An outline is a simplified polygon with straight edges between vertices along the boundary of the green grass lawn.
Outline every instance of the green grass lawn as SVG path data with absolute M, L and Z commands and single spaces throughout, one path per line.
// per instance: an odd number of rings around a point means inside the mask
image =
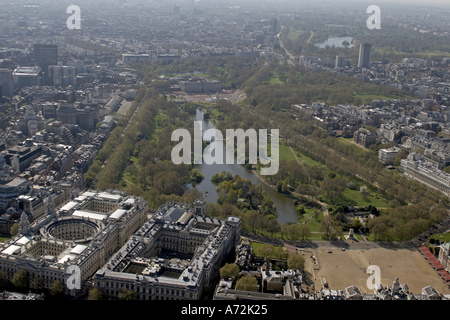
M 322 235 L 321 233 L 311 233 L 311 235 L 309 239 L 307 240 L 314 241 L 321 241 L 323 240 Z
M 441 243 L 450 241 L 450 232 L 446 233 L 443 233 L 435 234 L 431 236 L 430 235 L 430 239 L 436 239 L 440 240 Z
M 415 52 L 411 53 L 409 52 L 405 52 L 389 48 L 383 47 L 379 47 L 381 48 L 376 48 L 375 51 L 380 53 L 382 54 L 386 53 L 390 53 L 393 51 L 394 54 L 399 55 L 403 57 L 412 56 L 425 56 L 431 58 L 438 56 L 436 57 L 449 57 L 450 53 L 445 51 L 440 51 L 436 50 L 432 51 L 429 50 L 420 52 L 420 53 Z
M 219 117 L 220 116 L 224 117 L 223 112 L 218 111 L 218 110 L 211 105 L 207 105 L 209 106 L 205 106 L 206 111 L 210 114 L 210 117 L 215 119 Z
M 303 33 L 303 31 L 297 31 L 289 30 L 288 38 L 292 40 L 292 41 L 296 41 L 298 39 L 299 35 Z
M 310 228 L 311 232 L 318 232 L 319 230 L 320 223 L 323 218 L 323 211 L 320 210 L 317 218 L 312 218 L 305 224 Z
M 132 161 L 139 167 L 141 167 L 139 165 L 139 161 L 138 157 L 134 156 L 131 156 Z
M 122 176 L 122 180 L 124 180 L 128 186 L 129 182 L 133 183 L 131 184 L 136 184 L 136 185 L 138 184 L 136 180 L 127 172 L 124 172 Z
M 369 193 L 369 195 L 365 197 L 363 197 L 362 193 L 358 190 L 350 189 L 348 188 L 344 191 L 343 196 L 347 199 L 352 201 L 348 204 L 352 204 L 355 206 L 362 206 L 366 207 L 370 205 L 377 207 L 388 207 L 388 201 L 385 200 L 379 197 L 378 199 L 376 195 Z
M 288 162 L 296 161 L 295 157 L 288 146 L 284 144 L 280 144 L 279 148 L 279 152 L 280 160 L 284 160 Z
M 285 83 L 281 81 L 278 77 L 279 76 L 274 75 L 271 79 L 270 77 L 269 84 L 272 85 L 283 84 Z
M 251 243 L 251 248 L 252 246 L 254 250 L 255 250 L 263 246 L 263 243 L 254 241 Z
M 353 143 L 353 138 L 346 138 L 340 137 L 336 139 L 338 139 L 339 143 L 345 143 L 343 144 L 351 145 L 367 152 L 372 152 L 372 150 L 371 149 L 360 146 L 357 145 Z
M 305 208 L 306 213 L 302 216 L 299 219 L 299 223 L 303 223 L 305 221 L 319 209 L 314 207 L 312 208 Z M 313 217 L 312 219 L 314 219 Z
M 365 104 L 369 104 L 374 100 L 385 100 L 394 99 L 398 99 L 398 97 L 393 97 L 381 95 L 369 94 L 358 94 L 353 97 L 358 98 L 360 98 L 363 103 Z
M 288 146 L 281 142 L 279 144 L 279 158 L 280 160 L 284 160 L 288 162 L 296 161 L 295 157 Z M 269 143 L 267 143 L 267 150 L 270 156 L 271 147 L 271 144 Z
M 187 75 L 188 74 L 192 75 L 193 76 L 208 78 L 209 78 L 209 75 L 205 73 L 201 72 L 196 72 L 198 73 L 188 73 L 174 74 L 166 75 L 169 77 L 175 78 Z
M 314 166 L 323 166 L 322 164 L 314 160 L 313 159 L 306 156 L 299 152 L 294 150 L 298 158 L 301 163 L 307 166 L 313 167 Z

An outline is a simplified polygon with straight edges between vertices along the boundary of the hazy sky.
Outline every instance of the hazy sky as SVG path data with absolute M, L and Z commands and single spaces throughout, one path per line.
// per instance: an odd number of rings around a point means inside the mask
M 441 7 L 446 9 L 450 9 L 450 0 L 313 0 L 315 1 L 307 0 L 282 0 L 282 2 L 291 2 L 311 5 L 318 4 L 316 5 L 332 4 L 338 6 L 346 4 L 356 4 L 383 5 L 393 5 L 391 4 L 405 5 L 405 7 L 419 6 L 424 7 Z M 275 3 L 279 0 L 260 0 L 263 2 L 274 1 Z M 207 0 L 199 0 L 202 1 L 209 1 Z M 218 0 L 211 0 L 214 1 L 220 1 Z M 244 2 L 246 0 L 241 0 Z
M 450 5 L 450 0 L 334 0 L 330 1 L 324 0 L 315 0 L 320 3 L 321 1 L 332 2 L 338 4 L 341 2 L 345 3 L 345 2 L 349 3 L 350 2 L 358 3 L 365 2 L 369 3 L 369 2 L 374 5 L 383 4 L 395 4 L 393 3 L 403 4 L 406 6 L 412 5 L 429 6 L 431 5 L 436 6 L 440 6 L 449 7 Z
M 397 3 L 402 4 L 409 5 L 434 6 L 438 6 L 449 7 L 450 5 L 450 0 L 372 0 L 373 4 L 380 3 Z
M 169 4 L 178 3 L 186 5 L 186 3 L 198 2 L 223 4 L 225 6 L 231 3 L 242 4 L 250 4 L 257 5 L 258 3 L 262 5 L 266 3 L 267 4 L 276 5 L 277 3 L 284 7 L 289 4 L 292 3 L 294 7 L 312 7 L 316 6 L 321 7 L 349 7 L 353 5 L 358 7 L 366 5 L 390 6 L 393 5 L 400 8 L 405 5 L 405 9 L 421 7 L 450 9 L 450 0 L 124 0 L 125 2 L 132 3 L 157 3 L 166 2 Z M 120 4 L 121 0 L 36 0 L 42 4 L 46 4 L 54 2 L 60 4 L 68 3 L 72 4 L 75 3 L 81 5 L 88 3 L 96 4 L 101 3 Z M 22 4 L 26 2 L 34 2 L 31 0 L 16 0 L 18 4 Z M 0 4 L 5 3 L 14 3 L 14 0 L 0 0 Z

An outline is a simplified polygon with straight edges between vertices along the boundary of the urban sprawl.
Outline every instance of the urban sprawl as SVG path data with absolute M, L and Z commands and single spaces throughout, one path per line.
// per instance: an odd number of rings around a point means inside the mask
M 0 19 L 4 28 L 0 35 L 0 212 L 0 232 L 5 238 L 0 244 L 0 268 L 3 283 L 10 281 L 20 272 L 24 272 L 30 284 L 49 290 L 59 281 L 65 294 L 73 298 L 86 298 L 88 292 L 96 288 L 107 298 L 115 299 L 126 290 L 139 300 L 198 300 L 206 296 L 215 300 L 348 300 L 413 300 L 440 300 L 450 298 L 429 285 L 420 292 L 412 292 L 396 277 L 388 287 L 377 285 L 370 294 L 355 286 L 333 290 L 324 281 L 321 288 L 313 288 L 301 269 L 275 270 L 271 263 L 256 255 L 250 241 L 242 241 L 241 218 L 233 216 L 223 219 L 209 217 L 205 198 L 189 203 L 167 203 L 152 209 L 144 198 L 116 189 L 86 189 L 85 175 L 114 128 L 136 98 L 139 86 L 143 84 L 136 71 L 136 64 L 171 63 L 192 59 L 224 56 L 251 57 L 262 60 L 299 65 L 318 72 L 331 72 L 382 86 L 390 86 L 408 91 L 412 99 L 374 99 L 370 104 L 329 104 L 320 101 L 290 105 L 291 116 L 307 113 L 333 137 L 344 137 L 363 148 L 382 143 L 391 147 L 379 150 L 379 162 L 450 197 L 450 173 L 445 170 L 450 164 L 450 58 L 420 58 L 405 56 L 400 63 L 373 59 L 374 44 L 360 42 L 358 62 L 341 54 L 333 58 L 279 53 L 283 47 L 280 35 L 284 22 L 298 19 L 295 13 L 261 11 L 233 5 L 215 10 L 215 6 L 196 2 L 163 5 L 161 1 L 140 11 L 138 2 L 122 0 L 99 14 L 100 7 L 80 4 L 82 21 L 80 30 L 69 30 L 65 23 L 68 16 L 63 5 L 51 6 L 49 1 L 31 5 L 26 2 L 1 4 Z M 206 95 L 208 104 L 220 100 L 223 92 L 236 91 L 207 75 L 183 74 L 179 75 L 161 75 L 157 80 L 170 81 L 170 97 L 184 100 L 191 95 Z M 403 28 L 441 36 L 443 41 L 449 41 L 449 24 L 438 28 L 429 16 L 406 16 L 397 22 Z M 220 278 L 220 270 L 232 255 L 240 273 L 258 278 L 258 290 L 236 289 L 231 278 Z M 436 276 L 450 284 L 450 242 L 443 242 L 436 257 L 423 246 L 419 249 L 436 269 Z M 1 299 L 47 299 L 39 293 L 22 293 L 8 286 Z M 80 286 L 74 289 L 67 285 L 72 276 L 67 271 L 70 265 L 79 266 Z M 366 16 L 353 13 L 363 26 Z M 310 259 L 300 246 L 294 250 Z M 312 10 L 311 15 L 321 15 Z

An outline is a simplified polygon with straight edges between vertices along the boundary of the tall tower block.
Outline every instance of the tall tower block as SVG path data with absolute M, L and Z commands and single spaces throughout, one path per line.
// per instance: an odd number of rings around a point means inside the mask
M 372 46 L 371 44 L 363 43 L 361 43 L 360 48 L 358 66 L 360 68 L 370 68 L 371 66 Z

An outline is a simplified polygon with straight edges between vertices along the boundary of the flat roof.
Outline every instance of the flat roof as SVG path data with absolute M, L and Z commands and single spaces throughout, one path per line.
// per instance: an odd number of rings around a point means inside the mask
M 13 75 L 29 75 L 31 76 L 38 75 L 41 70 L 39 67 L 18 67 L 20 68 L 16 68 L 13 72 Z
M 80 196 L 74 199 L 75 201 L 82 202 L 83 201 L 88 197 L 83 195 L 81 196 Z
M 79 210 L 75 210 L 72 215 L 73 216 L 83 217 L 92 219 L 97 220 L 104 220 L 107 216 L 103 214 L 86 211 Z
M 18 240 L 15 242 L 18 244 L 23 244 L 21 245 L 28 243 L 30 240 L 31 242 L 31 237 L 27 236 L 24 236 L 22 237 Z
M 80 244 L 76 245 L 70 252 L 72 254 L 81 254 L 88 246 Z
M 27 182 L 27 180 L 19 178 L 14 178 L 14 179 L 6 184 L 6 186 L 10 186 L 15 187 L 20 186 L 25 183 Z
M 63 263 L 69 260 L 75 260 L 76 258 L 76 256 L 71 254 L 68 254 L 64 256 L 59 260 L 58 259 L 58 263 Z
M 103 199 L 110 200 L 119 201 L 122 197 L 121 195 L 117 195 L 105 192 L 103 192 L 98 194 L 97 193 L 97 197 L 99 197 Z
M 9 246 L 1 252 L 9 255 L 11 255 L 15 252 L 21 248 L 21 246 L 15 245 L 11 245 Z
M 180 208 L 172 207 L 165 213 L 164 218 L 164 220 L 167 221 L 171 221 L 175 222 L 179 220 L 183 215 L 185 212 L 185 210 Z
M 231 222 L 239 222 L 240 218 L 232 216 L 229 216 L 227 220 Z
M 191 218 L 193 214 L 194 213 L 190 211 L 186 211 L 180 218 L 177 222 L 179 222 L 183 224 L 186 224 Z
M 132 57 L 149 57 L 149 54 L 135 54 L 129 53 L 127 54 L 123 54 L 123 56 Z
M 124 209 L 117 209 L 117 210 L 113 212 L 110 216 L 110 218 L 115 219 L 119 219 L 128 211 Z
M 92 192 L 87 191 L 83 193 L 83 196 L 88 196 L 86 197 L 93 196 L 94 196 L 98 193 Z
M 74 201 L 71 201 L 69 202 L 62 207 L 61 208 L 60 210 L 66 211 L 70 210 L 75 207 L 78 203 Z

